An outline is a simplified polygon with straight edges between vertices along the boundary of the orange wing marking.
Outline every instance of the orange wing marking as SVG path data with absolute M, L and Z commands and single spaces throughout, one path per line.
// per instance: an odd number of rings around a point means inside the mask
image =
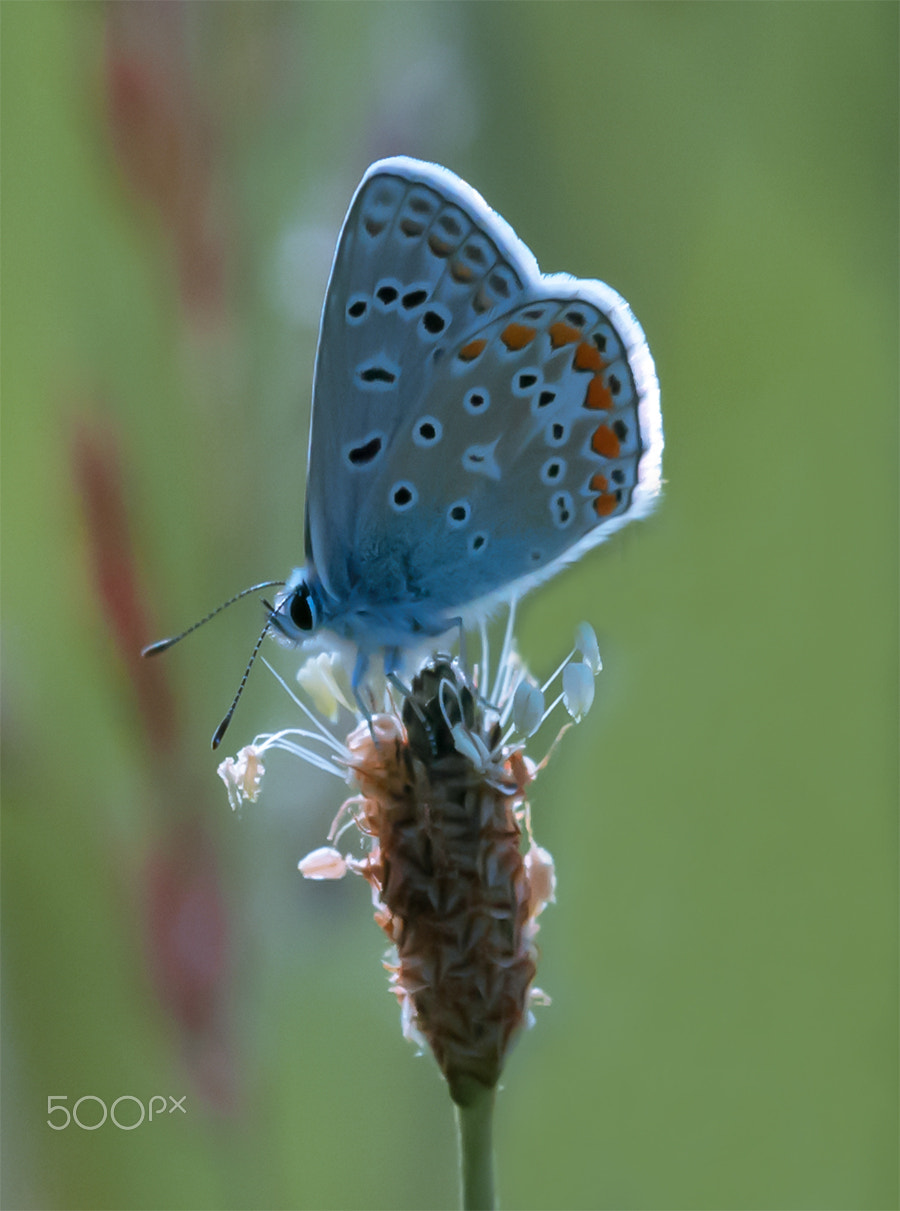
M 602 517 L 610 515 L 616 508 L 618 501 L 614 494 L 606 493 L 597 497 L 594 502 L 594 509 L 598 516 Z
M 477 339 L 470 342 L 461 349 L 458 354 L 459 359 L 468 362 L 474 361 L 483 351 L 487 343 L 486 339 Z
M 518 351 L 524 348 L 533 340 L 537 329 L 518 323 L 512 322 L 505 327 L 499 336 L 508 350 L 513 351 Z
M 591 342 L 583 341 L 577 347 L 573 361 L 573 368 L 577 370 L 589 370 L 598 374 L 607 365 L 602 358 L 597 348 Z
M 591 379 L 588 385 L 583 406 L 588 409 L 609 411 L 613 406 L 612 397 L 600 374 L 596 374 Z
M 591 440 L 591 447 L 596 454 L 609 459 L 617 458 L 620 453 L 620 442 L 618 437 L 608 425 L 601 424 L 594 433 Z
M 558 321 L 551 325 L 548 330 L 551 340 L 551 345 L 555 349 L 580 340 L 581 334 L 578 329 L 562 321 Z

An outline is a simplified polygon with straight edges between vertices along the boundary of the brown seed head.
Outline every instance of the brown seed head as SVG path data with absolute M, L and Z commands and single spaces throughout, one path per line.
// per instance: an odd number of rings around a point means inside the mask
M 501 728 L 492 709 L 484 706 L 459 666 L 439 657 L 417 675 L 402 709 L 402 721 L 383 715 L 357 729 L 348 741 L 354 773 L 363 796 L 356 821 L 376 842 L 360 869 L 378 893 L 377 920 L 397 948 L 397 961 L 391 967 L 393 988 L 416 1031 L 428 1041 L 457 1101 L 463 1101 L 472 1079 L 489 1088 L 497 1083 L 509 1045 L 527 1017 L 530 987 L 535 974 L 534 917 L 546 901 L 542 891 L 535 895 L 521 850 L 520 808 L 526 775 L 523 763 L 499 746 Z

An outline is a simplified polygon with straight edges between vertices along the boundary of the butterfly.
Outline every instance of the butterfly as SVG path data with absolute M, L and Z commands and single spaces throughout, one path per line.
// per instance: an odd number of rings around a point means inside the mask
M 373 163 L 360 182 L 342 227 L 325 296 L 315 366 L 305 519 L 305 564 L 292 572 L 270 609 L 266 629 L 293 646 L 305 643 L 316 633 L 356 651 L 352 682 L 357 694 L 373 654 L 381 653 L 387 675 L 395 674 L 405 653 L 482 617 L 498 602 L 514 599 L 651 509 L 660 490 L 663 437 L 657 376 L 644 334 L 624 299 L 603 282 L 541 272 L 532 253 L 474 189 L 443 166 L 397 156 Z
M 402 156 L 373 163 L 357 189 L 342 228 L 326 293 L 316 358 L 306 503 L 305 566 L 293 571 L 270 616 L 271 627 L 296 644 L 320 629 L 352 642 L 358 652 L 353 684 L 358 684 L 373 652 L 381 650 L 389 673 L 408 646 L 484 615 L 498 601 L 530 589 L 652 507 L 660 488 L 663 440 L 658 381 L 644 334 L 622 297 L 602 282 L 541 273 L 531 251 L 469 185 L 445 168 Z

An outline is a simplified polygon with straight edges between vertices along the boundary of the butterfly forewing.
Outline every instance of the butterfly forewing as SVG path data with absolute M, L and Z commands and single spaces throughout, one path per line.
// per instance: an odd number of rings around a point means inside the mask
M 656 377 L 643 334 L 624 301 L 604 283 L 541 274 L 529 250 L 468 186 L 442 168 L 396 159 L 372 167 L 354 199 L 341 235 L 324 311 L 317 363 L 308 489 L 308 554 L 329 592 L 341 602 L 353 594 L 376 605 L 414 601 L 426 626 L 496 594 L 528 588 L 650 506 L 658 491 L 662 437 Z
M 316 367 L 307 498 L 308 557 L 314 562 L 327 590 L 342 600 L 355 580 L 354 537 L 362 509 L 380 508 L 386 527 L 394 520 L 393 511 L 369 498 L 382 487 L 385 462 L 401 455 L 397 440 L 410 413 L 428 396 L 450 342 L 458 342 L 518 296 L 536 267 L 512 231 L 466 186 L 445 169 L 400 158 L 373 166 L 356 193 L 341 233 L 325 301 Z

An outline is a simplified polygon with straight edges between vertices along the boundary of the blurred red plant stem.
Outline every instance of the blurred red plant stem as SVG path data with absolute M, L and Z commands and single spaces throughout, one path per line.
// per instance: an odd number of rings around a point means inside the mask
M 140 649 L 152 639 L 145 607 L 146 594 L 139 585 L 135 556 L 125 502 L 123 464 L 117 440 L 108 421 L 81 419 L 76 424 L 70 449 L 75 480 L 87 527 L 87 555 L 97 599 L 134 692 L 148 742 L 156 756 L 172 750 L 177 741 L 175 701 L 163 663 L 140 660 Z
M 187 312 L 195 321 L 219 318 L 224 314 L 226 269 L 221 197 L 215 186 L 214 124 L 209 110 L 203 104 L 188 64 L 186 28 L 193 6 L 149 1 L 139 4 L 112 4 L 106 8 L 106 97 L 111 140 L 120 168 L 137 196 L 155 209 L 174 247 L 182 299 Z
M 119 443 L 108 420 L 80 417 L 70 440 L 73 474 L 86 524 L 87 559 L 98 607 L 135 697 L 147 750 L 149 799 L 164 822 L 161 834 L 150 841 L 140 882 L 142 919 L 149 974 L 163 1008 L 176 1027 L 182 1052 L 198 1091 L 221 1111 L 232 1108 L 235 1095 L 234 1054 L 226 1021 L 231 972 L 231 932 L 220 876 L 216 842 L 205 823 L 190 768 L 182 755 L 176 703 L 164 662 L 141 660 L 140 650 L 151 638 L 125 499 L 126 474 Z

